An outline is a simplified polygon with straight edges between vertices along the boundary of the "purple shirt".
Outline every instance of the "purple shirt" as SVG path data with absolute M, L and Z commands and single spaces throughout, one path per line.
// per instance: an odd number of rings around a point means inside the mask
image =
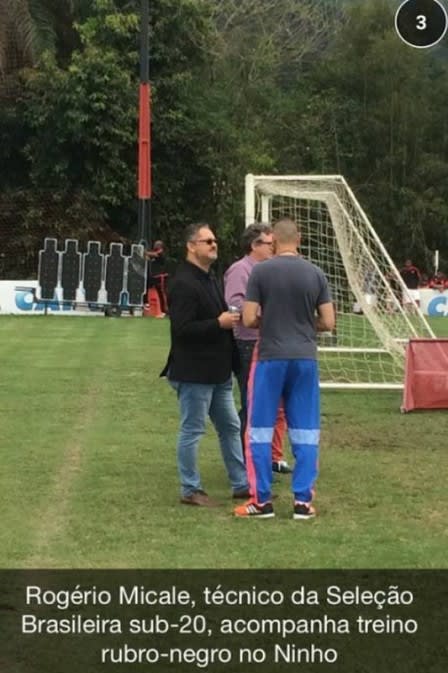
M 257 262 L 251 256 L 247 255 L 242 258 L 231 265 L 224 275 L 225 293 L 226 304 L 236 306 L 242 314 L 243 303 L 245 298 L 249 277 L 253 268 Z M 244 327 L 241 320 L 234 328 L 234 335 L 236 339 L 255 341 L 258 337 L 258 329 L 248 328 Z

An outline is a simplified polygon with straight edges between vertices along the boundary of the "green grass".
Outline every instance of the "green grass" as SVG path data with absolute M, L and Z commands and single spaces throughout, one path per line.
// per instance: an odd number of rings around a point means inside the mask
M 321 352 L 320 359 L 320 376 L 322 382 L 345 383 L 363 383 L 380 384 L 391 383 L 400 384 L 404 377 L 404 362 L 402 356 L 403 344 L 397 344 L 397 351 L 394 359 L 387 352 L 379 353 L 370 353 L 346 354 L 342 351 L 336 352 Z M 350 313 L 348 314 L 338 314 L 336 324 L 336 337 L 325 334 L 319 335 L 319 346 L 345 348 L 361 348 L 382 349 L 383 345 L 366 316 Z M 383 318 L 393 338 L 400 339 L 409 334 L 409 325 L 407 321 L 413 322 L 416 329 L 416 333 L 424 335 L 418 316 L 394 314 L 384 314 Z
M 277 477 L 276 519 L 260 522 L 233 519 L 230 494 L 214 433 L 209 429 L 201 445 L 200 458 L 203 480 L 208 492 L 223 503 L 214 511 L 179 506 L 175 451 L 178 417 L 175 396 L 165 381 L 158 378 L 168 350 L 168 322 L 149 319 L 117 319 L 29 316 L 0 318 L 0 567 L 41 567 L 280 568 L 425 568 L 446 567 L 448 496 L 445 477 L 448 466 L 448 412 L 418 412 L 400 415 L 400 392 L 323 392 L 321 472 L 316 502 L 320 515 L 314 522 L 293 522 L 288 477 Z M 448 319 L 433 320 L 434 330 L 448 336 Z

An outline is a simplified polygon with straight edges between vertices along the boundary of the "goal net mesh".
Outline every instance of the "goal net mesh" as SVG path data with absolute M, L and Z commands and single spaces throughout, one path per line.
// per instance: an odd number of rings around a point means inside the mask
M 263 177 L 249 175 L 246 179 L 246 224 L 256 221 L 273 222 L 283 217 L 289 217 L 297 222 L 301 231 L 301 254 L 324 271 L 328 280 L 337 314 L 336 327 L 333 333 L 320 334 L 318 338 L 321 380 L 324 387 L 399 387 L 403 386 L 405 346 L 409 338 L 434 336 L 424 316 L 414 303 L 404 310 L 402 304 L 402 297 L 405 287 L 398 271 L 344 178 L 340 176 Z

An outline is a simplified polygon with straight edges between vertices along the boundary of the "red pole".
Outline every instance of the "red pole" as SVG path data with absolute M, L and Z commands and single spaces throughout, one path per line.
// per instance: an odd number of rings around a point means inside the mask
M 149 78 L 149 0 L 141 0 L 141 30 L 140 65 L 139 112 L 138 164 L 138 228 L 139 242 L 147 247 L 151 247 L 151 199 L 152 191 L 151 168 L 151 92 Z
M 151 168 L 151 91 L 149 82 L 140 84 L 139 99 L 139 160 L 138 183 L 138 195 L 139 199 L 150 199 L 152 195 Z

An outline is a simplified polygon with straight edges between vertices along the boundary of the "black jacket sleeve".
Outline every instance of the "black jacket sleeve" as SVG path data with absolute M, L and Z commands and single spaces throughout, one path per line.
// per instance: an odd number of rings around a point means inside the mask
M 180 338 L 198 341 L 206 341 L 217 336 L 222 331 L 217 318 L 200 319 L 198 315 L 198 297 L 195 289 L 188 284 L 184 284 L 180 281 L 175 281 L 171 289 L 170 295 L 169 306 L 170 318 L 173 335 Z

